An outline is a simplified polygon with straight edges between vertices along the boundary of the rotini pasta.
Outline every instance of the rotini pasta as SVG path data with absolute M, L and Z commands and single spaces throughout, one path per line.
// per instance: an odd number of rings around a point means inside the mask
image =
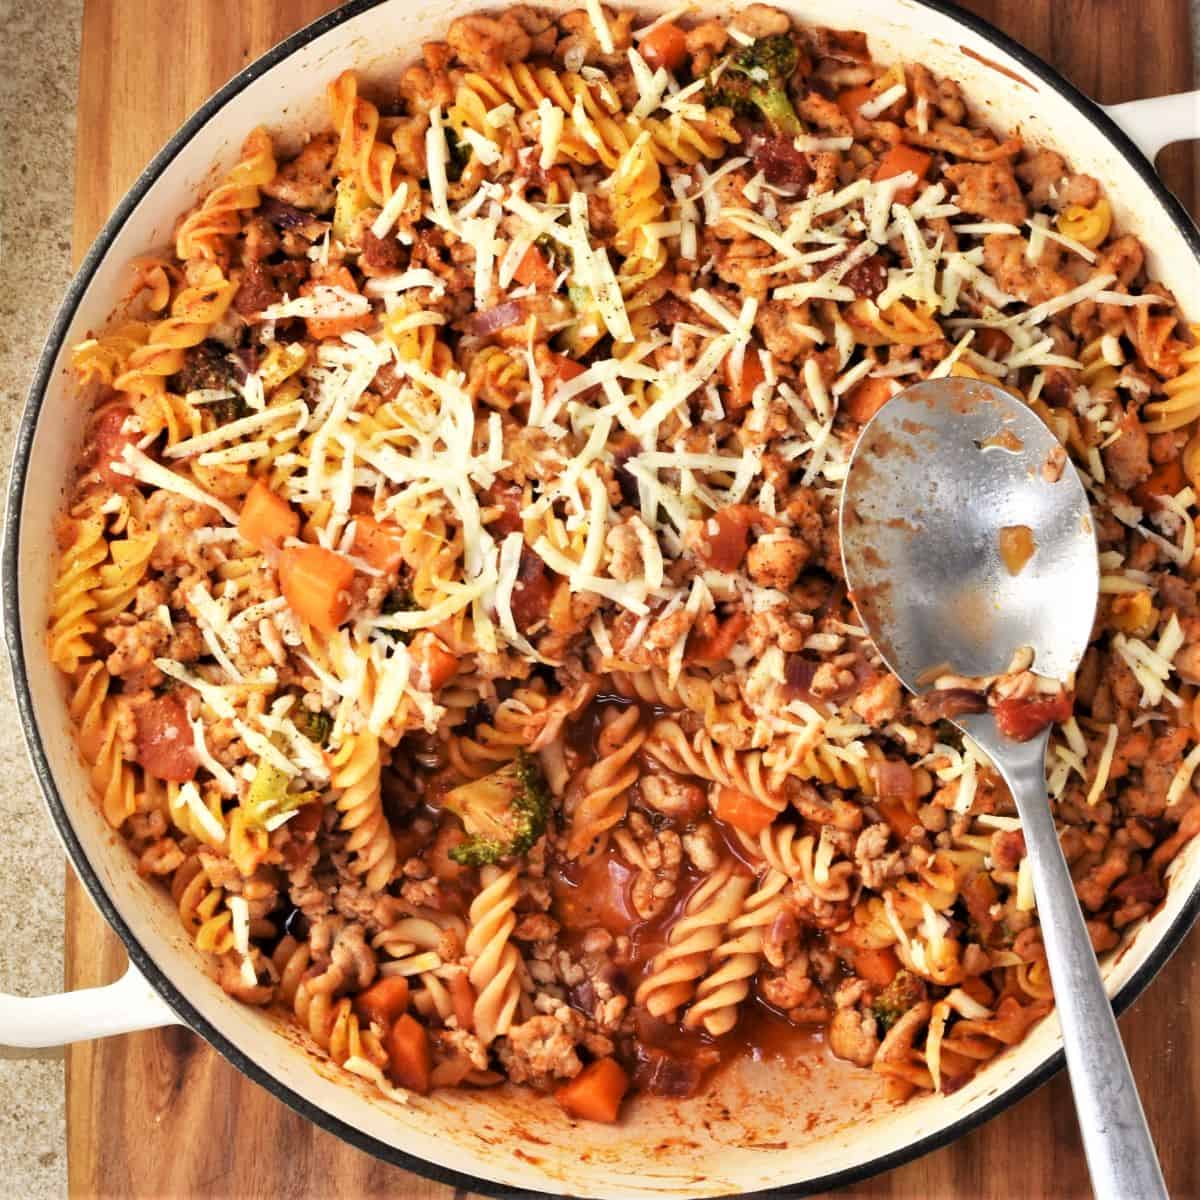
M 1197 828 L 1193 755 L 1200 659 L 1194 527 L 1200 483 L 1200 324 L 1188 325 L 1099 186 L 1055 153 L 988 132 L 954 85 L 916 64 L 877 65 L 853 43 L 758 12 L 759 38 L 668 20 L 635 38 L 631 12 L 611 14 L 604 37 L 587 12 L 461 17 L 418 64 L 378 90 L 347 71 L 327 86 L 328 123 L 291 155 L 257 129 L 233 169 L 178 222 L 171 251 L 138 260 L 114 321 L 74 349 L 83 445 L 62 519 L 46 636 L 95 803 L 145 876 L 168 888 L 199 958 L 231 998 L 274 1009 L 334 1062 L 383 1093 L 512 1081 L 554 1094 L 572 1116 L 616 1113 L 585 1102 L 597 1076 L 624 1087 L 704 1087 L 707 1062 L 761 1025 L 818 1028 L 833 1055 L 878 1073 L 888 1096 L 954 1088 L 1021 1036 L 1053 1003 L 1019 821 L 994 769 L 943 720 L 945 694 L 907 697 L 860 626 L 839 561 L 837 497 L 860 429 L 902 387 L 935 374 L 991 379 L 1028 402 L 1087 474 L 1101 550 L 1102 602 L 1074 695 L 1055 702 L 1047 785 L 1095 946 L 1108 951 L 1163 898 L 1170 861 Z M 1028 703 L 1032 676 L 1012 673 L 1004 702 Z

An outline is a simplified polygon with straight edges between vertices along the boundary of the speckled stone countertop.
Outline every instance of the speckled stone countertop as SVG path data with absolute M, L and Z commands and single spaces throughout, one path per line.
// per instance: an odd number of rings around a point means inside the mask
M 0 0 L 4 36 L 0 40 L 0 468 L 6 485 L 13 438 L 32 367 L 69 276 L 76 103 L 82 0 Z M 16 721 L 0 721 L 0 973 L 0 988 L 26 996 L 55 991 L 62 985 L 64 859 L 33 780 Z M 0 1195 L 26 1198 L 66 1195 L 64 1076 L 62 1053 L 10 1058 L 0 1052 Z M 11 692 L 7 659 L 0 654 L 0 705 L 9 711 Z
M 83 0 L 0 0 L 0 18 L 5 32 L 0 42 L 0 484 L 6 488 L 13 435 L 35 359 L 69 276 L 77 82 Z M 31 774 L 18 726 L 12 720 L 0 722 L 0 979 L 0 989 L 26 996 L 59 990 L 62 979 L 64 861 Z M 0 1197 L 62 1197 L 67 1191 L 64 1079 L 62 1053 L 19 1055 L 0 1050 Z M 11 682 L 6 658 L 0 654 L 0 706 L 10 703 Z M 1200 0 L 1193 0 L 1193 47 L 1200 67 Z

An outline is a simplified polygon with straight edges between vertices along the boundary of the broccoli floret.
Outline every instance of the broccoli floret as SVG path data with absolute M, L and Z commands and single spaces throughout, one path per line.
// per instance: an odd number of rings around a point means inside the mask
M 323 711 L 314 712 L 307 709 L 301 708 L 296 718 L 295 723 L 299 731 L 308 739 L 319 745 L 326 746 L 333 724 L 333 719 L 329 714 Z
M 725 106 L 744 116 L 762 116 L 777 134 L 793 137 L 805 131 L 787 93 L 787 84 L 797 68 L 798 48 L 788 35 L 780 34 L 760 38 L 730 56 L 719 73 L 715 69 L 705 90 L 709 107 Z
M 524 856 L 544 832 L 549 810 L 549 798 L 545 783 L 535 759 L 522 749 L 514 761 L 484 777 L 453 789 L 445 795 L 443 804 L 462 819 L 469 838 L 449 851 L 451 859 L 462 865 L 476 867 L 493 864 L 504 858 Z
M 924 999 L 925 987 L 921 979 L 907 970 L 900 970 L 893 979 L 880 993 L 872 1004 L 871 1009 L 883 1033 L 889 1030 L 904 1013 Z
M 310 791 L 293 792 L 289 790 L 292 781 L 289 775 L 265 759 L 260 759 L 253 779 L 241 806 L 245 814 L 247 827 L 256 830 L 265 829 L 268 822 L 274 818 L 293 811 L 314 799 L 314 793 Z
M 224 425 L 243 418 L 250 414 L 250 409 L 242 395 L 239 393 L 212 403 L 209 407 L 218 426 Z
M 404 588 L 399 587 L 392 590 L 384 599 L 380 607 L 380 615 L 392 615 L 398 613 L 421 611 L 421 606 L 415 599 L 411 592 Z M 409 643 L 412 636 L 411 632 L 393 629 L 379 631 L 395 642 Z

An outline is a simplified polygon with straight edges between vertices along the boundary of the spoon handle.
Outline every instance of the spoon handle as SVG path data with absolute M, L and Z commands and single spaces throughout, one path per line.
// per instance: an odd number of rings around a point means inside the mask
M 1044 764 L 1046 739 L 1042 736 L 1013 749 L 1006 762 L 996 760 L 1013 794 L 1022 822 L 1032 873 L 1039 918 L 1060 1021 L 1072 1089 L 1095 1196 L 1101 1200 L 1155 1200 L 1168 1195 L 1109 999 L 1106 994 L 1069 870 L 1060 846 L 1046 790 Z

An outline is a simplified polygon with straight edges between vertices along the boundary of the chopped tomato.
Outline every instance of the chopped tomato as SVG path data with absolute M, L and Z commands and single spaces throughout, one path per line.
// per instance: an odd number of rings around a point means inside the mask
M 1146 480 L 1132 489 L 1131 496 L 1135 504 L 1151 512 L 1158 511 L 1164 507 L 1161 500 L 1163 496 L 1174 496 L 1185 487 L 1185 478 L 1181 461 L 1177 458 L 1157 466 Z
M 734 372 L 731 355 L 726 357 L 723 364 L 727 388 L 726 395 L 728 408 L 732 413 L 747 408 L 751 404 L 755 390 L 766 378 L 760 355 L 753 346 L 748 346 L 744 353 L 740 372 Z
M 521 511 L 524 506 L 524 491 L 520 486 L 496 481 L 486 493 L 487 508 L 498 510 L 495 516 L 485 523 L 492 532 L 504 535 L 521 530 L 523 526 Z
M 761 523 L 769 518 L 757 508 L 745 504 L 729 506 L 715 513 L 705 521 L 697 539 L 696 551 L 705 566 L 720 571 L 729 572 L 737 569 L 747 553 L 750 527 L 757 522 Z
M 451 977 L 449 988 L 455 1016 L 457 1017 L 459 1028 L 470 1031 L 474 1030 L 474 1009 L 476 1001 L 476 994 L 466 971 L 459 971 Z
M 557 277 L 546 255 L 536 245 L 530 245 L 514 273 L 514 280 L 522 286 L 533 286 L 536 291 L 553 291 Z
M 882 800 L 877 802 L 876 807 L 880 815 L 896 835 L 899 840 L 906 841 L 914 829 L 920 831 L 921 827 L 918 819 L 903 802 L 895 800 Z
M 776 811 L 755 797 L 723 785 L 713 785 L 709 794 L 709 800 L 714 814 L 717 818 L 750 836 L 756 836 L 769 826 L 777 815 Z
M 558 577 L 547 570 L 544 561 L 526 545 L 522 546 L 517 575 L 511 596 L 511 609 L 516 627 L 523 633 L 528 633 L 537 622 L 543 620 L 549 613 Z
M 565 355 L 551 354 L 550 359 L 553 368 L 549 380 L 551 394 L 559 383 L 566 383 L 584 373 L 586 367 L 574 359 Z
M 982 354 L 994 358 L 1003 358 L 1012 348 L 1012 341 L 1001 329 L 985 328 L 977 328 L 973 347 Z
M 136 759 L 143 768 L 161 779 L 174 782 L 183 782 L 193 779 L 197 769 L 197 760 L 192 733 L 182 701 L 174 694 L 167 694 L 136 706 L 133 711 L 136 725 Z
M 1068 720 L 1072 711 L 1072 699 L 1067 693 L 1061 693 L 1055 697 L 1046 699 L 1030 698 L 1013 698 L 1000 701 L 995 708 L 996 723 L 1002 734 L 1016 741 L 1028 741 L 1052 723 Z
M 137 444 L 138 434 L 122 428 L 132 409 L 125 406 L 114 406 L 103 410 L 96 422 L 93 433 L 95 442 L 96 470 L 103 480 L 119 492 L 127 491 L 133 482 L 131 477 L 113 469 L 114 464 L 122 464 L 125 446 Z
M 671 22 L 664 22 L 651 29 L 643 38 L 640 48 L 645 61 L 654 69 L 662 67 L 671 72 L 676 72 L 685 63 L 687 56 L 686 34 L 682 28 Z

